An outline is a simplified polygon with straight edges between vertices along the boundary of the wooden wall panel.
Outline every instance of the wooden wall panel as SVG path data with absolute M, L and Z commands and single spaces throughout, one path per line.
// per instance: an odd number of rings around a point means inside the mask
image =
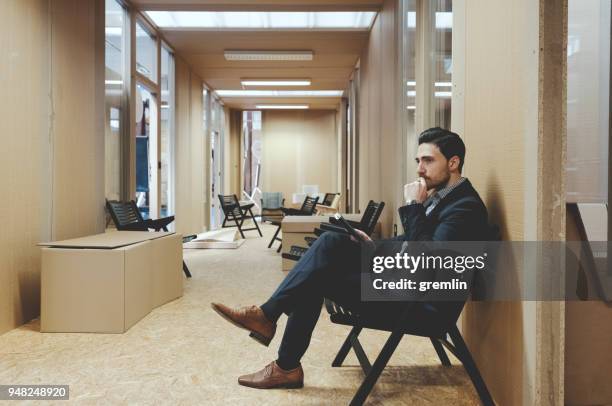
M 262 123 L 263 150 L 261 187 L 262 191 L 282 192 L 287 206 L 291 203 L 292 193 L 302 192 L 302 185 L 319 185 L 320 193 L 331 192 L 338 192 L 337 173 L 336 114 L 335 110 L 296 110 L 277 111 L 269 110 L 263 112 Z
M 98 123 L 103 122 L 104 102 L 99 99 L 103 94 L 104 78 L 96 68 L 96 63 L 104 64 L 104 53 L 101 60 L 96 47 L 96 2 L 85 2 L 76 0 L 51 1 L 52 31 L 52 54 L 51 63 L 53 79 L 51 97 L 54 121 L 52 126 L 53 150 L 52 172 L 53 176 L 53 239 L 58 240 L 104 232 L 104 134 Z
M 207 208 L 207 203 L 210 192 L 210 180 L 209 176 L 210 168 L 210 140 L 207 133 L 205 135 L 203 120 L 203 80 L 192 72 L 190 85 L 191 103 L 191 156 L 192 164 L 191 169 L 192 173 L 191 182 L 192 216 L 190 220 L 194 228 L 200 232 L 206 229 L 210 220 L 210 214 Z
M 49 209 L 49 200 L 43 193 L 43 186 L 47 180 L 45 164 L 48 158 L 48 100 L 45 96 L 49 86 L 49 78 L 47 69 L 49 41 L 48 36 L 48 16 L 47 1 L 31 1 L 13 0 L 0 3 L 0 86 L 3 94 L 0 100 L 0 132 L 2 139 L 2 157 L 0 161 L 0 187 L 3 192 L 0 215 L 0 334 L 7 331 L 38 315 L 39 298 L 40 253 L 35 245 L 42 238 L 49 237 L 49 224 L 43 216 Z
M 396 88 L 400 81 L 396 67 L 397 56 L 396 29 L 397 16 L 396 1 L 385 1 L 382 9 L 374 22 L 367 45 L 360 58 L 359 131 L 359 207 L 362 211 L 370 200 L 385 201 L 386 206 L 382 216 L 383 235 L 391 235 L 394 217 L 401 199 L 400 191 L 401 160 L 414 158 L 401 156 L 401 142 L 398 119 L 396 112 L 397 105 Z
M 176 163 L 175 196 L 176 211 L 175 215 L 176 229 L 177 233 L 189 234 L 194 231 L 190 226 L 189 217 L 190 219 L 191 205 L 190 194 L 192 173 L 190 169 L 191 165 L 190 142 L 190 73 L 189 68 L 181 58 L 175 57 L 176 93 L 176 134 L 175 139 Z
M 204 194 L 208 161 L 205 160 L 204 142 L 202 94 L 203 89 L 201 79 L 192 72 L 190 68 L 182 58 L 176 56 L 176 140 L 176 177 L 175 182 L 176 198 L 176 232 L 184 234 L 191 234 L 203 232 L 207 224 L 204 217 L 204 209 L 205 205 Z
M 530 113 L 537 110 L 537 25 L 526 28 L 523 22 L 533 20 L 531 13 L 537 14 L 537 8 L 532 8 L 527 1 L 509 2 L 496 1 L 465 1 L 465 18 L 468 23 L 463 26 L 454 25 L 453 35 L 464 40 L 464 65 L 465 85 L 463 105 L 458 111 L 464 111 L 464 125 L 463 136 L 467 150 L 464 171 L 481 195 L 489 211 L 491 222 L 499 224 L 504 240 L 524 240 L 526 161 L 532 157 L 526 156 L 526 136 L 537 140 L 537 114 L 534 118 Z M 466 340 L 496 401 L 504 405 L 523 405 L 524 391 L 529 390 L 524 384 L 524 362 L 536 363 L 525 359 L 527 342 L 536 337 L 532 326 L 524 326 L 530 323 L 520 302 L 500 303 L 469 303 L 464 313 L 464 330 Z M 462 60 L 454 59 L 454 65 Z
M 0 232 L 0 334 L 38 316 L 40 308 L 40 253 L 36 243 L 54 238 L 68 238 L 103 231 L 104 210 L 103 77 L 104 55 L 103 2 L 11 0 L 0 3 L 0 87 L 4 90 L 0 104 L 0 133 L 3 139 L 0 186 L 4 192 L 0 220 L 3 226 Z
M 564 92 L 553 95 L 545 87 L 563 89 L 563 59 L 557 60 L 563 48 L 563 35 L 556 32 L 554 38 L 542 34 L 547 30 L 561 27 L 563 2 L 550 2 L 550 9 L 526 0 L 510 2 L 499 0 L 457 0 L 453 5 L 456 17 L 453 22 L 453 82 L 457 85 L 458 95 L 453 95 L 453 127 L 461 132 L 467 147 L 465 174 L 473 183 L 488 207 L 491 222 L 501 226 L 503 240 L 529 241 L 557 239 L 563 226 L 557 200 L 563 187 L 561 142 L 564 138 Z M 559 404 L 559 362 L 549 355 L 562 349 L 562 332 L 552 330 L 559 327 L 558 312 L 550 303 L 522 302 L 468 303 L 463 318 L 463 329 L 468 343 L 496 401 L 504 405 L 539 404 Z M 521 265 L 521 258 L 516 258 L 517 270 Z M 556 68 L 550 65 L 551 60 L 556 60 Z

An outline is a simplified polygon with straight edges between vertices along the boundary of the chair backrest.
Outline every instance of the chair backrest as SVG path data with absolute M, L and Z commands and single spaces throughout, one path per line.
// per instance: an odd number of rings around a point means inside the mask
M 106 200 L 106 206 L 117 229 L 118 230 L 122 230 L 126 226 L 134 223 L 138 223 L 144 221 L 135 201 L 131 200 L 129 202 L 115 201 L 110 201 Z
M 335 197 L 336 197 L 337 193 L 326 193 L 324 197 L 322 202 L 319 204 L 326 206 L 331 206 L 334 201 Z
M 384 202 L 377 203 L 371 200 L 370 200 L 364 212 L 360 221 L 362 231 L 363 231 L 369 235 L 373 232 L 377 222 L 384 208 L 385 204 Z
M 240 207 L 239 201 L 236 195 L 223 195 L 219 194 L 218 197 L 220 201 L 221 207 L 225 215 L 232 214 L 233 216 L 240 217 L 242 214 Z
M 262 209 L 277 209 L 283 206 L 283 198 L 282 192 L 262 192 L 262 196 L 261 200 L 262 204 Z
M 314 198 L 312 197 L 307 196 L 304 201 L 300 210 L 306 215 L 312 215 L 316 209 L 316 205 L 318 201 L 319 197 L 318 196 Z

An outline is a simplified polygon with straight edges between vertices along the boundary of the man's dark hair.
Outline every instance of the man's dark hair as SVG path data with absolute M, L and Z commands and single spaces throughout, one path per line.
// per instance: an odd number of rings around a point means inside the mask
M 458 134 L 438 127 L 434 127 L 426 130 L 421 133 L 418 140 L 418 144 L 428 143 L 435 144 L 448 161 L 452 156 L 458 156 L 460 160 L 458 169 L 461 173 L 464 162 L 466 150 L 465 145 Z

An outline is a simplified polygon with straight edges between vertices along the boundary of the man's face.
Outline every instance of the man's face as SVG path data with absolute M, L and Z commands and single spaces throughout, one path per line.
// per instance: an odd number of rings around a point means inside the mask
M 423 143 L 418 146 L 416 159 L 417 167 L 417 176 L 425 179 L 428 190 L 433 189 L 438 189 L 445 186 L 448 182 L 450 178 L 449 162 L 436 145 L 429 143 Z

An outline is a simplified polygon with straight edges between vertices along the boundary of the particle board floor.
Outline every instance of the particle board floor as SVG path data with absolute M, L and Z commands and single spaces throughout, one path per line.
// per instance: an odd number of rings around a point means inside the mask
M 266 348 L 250 339 L 247 333 L 222 320 L 208 305 L 212 300 L 231 305 L 261 304 L 285 275 L 281 270 L 281 257 L 272 249 L 266 249 L 275 227 L 264 226 L 264 238 L 256 237 L 256 232 L 250 231 L 244 244 L 237 250 L 185 250 L 185 259 L 194 277 L 185 281 L 185 293 L 182 298 L 156 309 L 124 334 L 82 334 L 40 333 L 38 320 L 0 336 L 0 384 L 70 384 L 70 403 L 103 405 L 126 404 L 152 405 L 167 404 L 196 405 L 347 405 L 363 378 L 354 355 L 350 354 L 343 368 L 331 368 L 331 361 L 348 332 L 348 327 L 331 324 L 325 311 L 321 315 L 309 349 L 302 362 L 305 372 L 305 388 L 298 390 L 282 390 L 262 391 L 239 386 L 236 379 L 239 375 L 256 371 L 275 358 L 286 318 L 281 318 L 279 329 L 270 347 Z M 452 368 L 442 368 L 428 339 L 405 336 L 368 399 L 370 405 L 478 405 L 476 394 L 466 373 L 454 359 Z M 372 360 L 381 348 L 388 335 L 380 332 L 366 331 L 361 334 L 364 347 Z

